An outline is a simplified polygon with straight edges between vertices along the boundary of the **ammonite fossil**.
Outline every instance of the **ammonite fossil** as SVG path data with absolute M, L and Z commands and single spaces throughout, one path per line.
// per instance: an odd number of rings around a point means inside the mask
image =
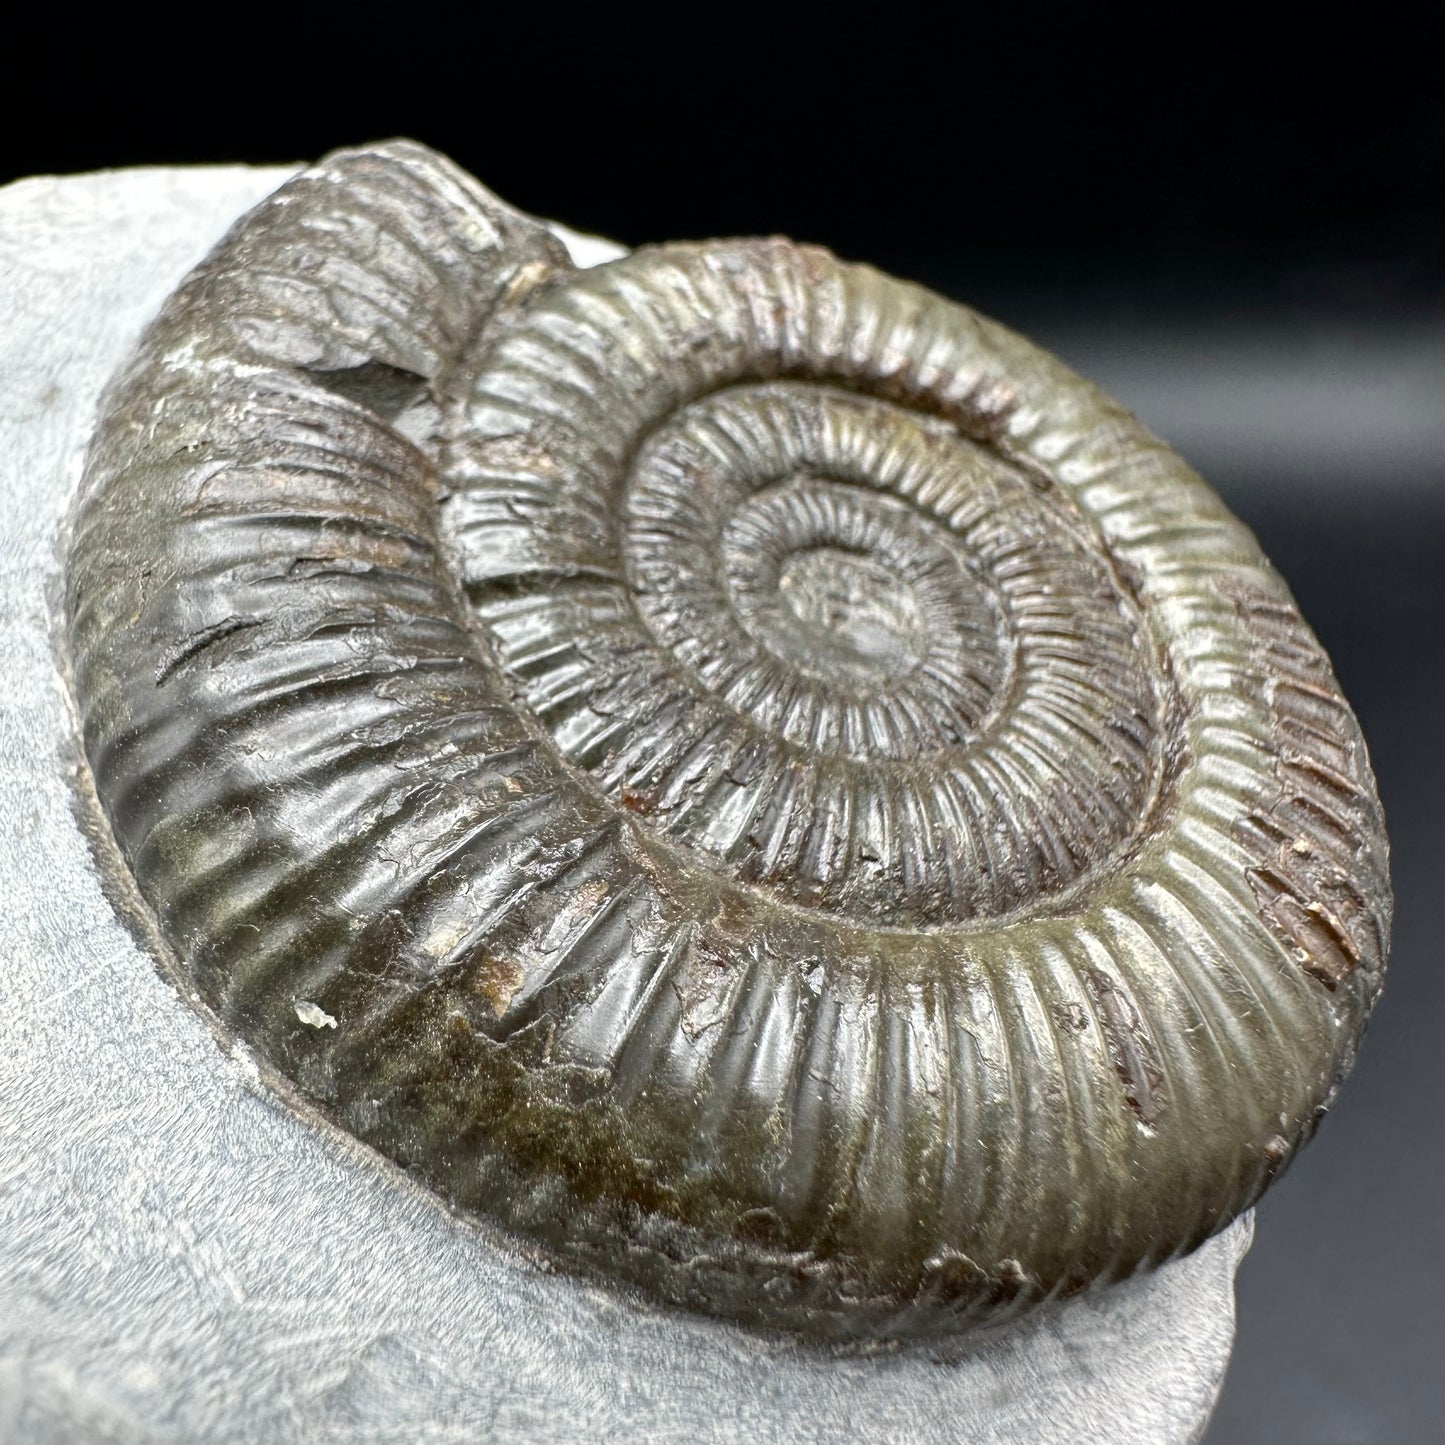
M 68 562 L 69 659 L 95 788 L 126 866 L 186 990 L 331 1118 L 460 1207 L 499 1223 L 552 1261 L 683 1306 L 820 1336 L 911 1335 L 981 1323 L 1189 1250 L 1254 1200 L 1307 1136 L 1350 1062 L 1385 965 L 1389 904 L 1385 835 L 1363 742 L 1322 651 L 1250 535 L 1190 470 L 1121 408 L 1029 343 L 958 305 L 815 248 L 771 238 L 656 246 L 580 271 L 554 236 L 423 147 L 399 143 L 331 155 L 242 219 L 169 300 L 107 396 L 78 504 Z

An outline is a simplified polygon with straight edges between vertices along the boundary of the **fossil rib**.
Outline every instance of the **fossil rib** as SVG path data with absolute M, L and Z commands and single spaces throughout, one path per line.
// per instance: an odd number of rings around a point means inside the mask
M 219 1019 L 344 1126 L 463 1207 L 495 1219 L 567 1264 L 690 1307 L 818 1334 L 917 1333 L 964 1327 L 1188 1250 L 1250 1203 L 1306 1137 L 1349 1063 L 1383 973 L 1390 903 L 1383 824 L 1359 730 L 1323 654 L 1253 540 L 1194 474 L 1118 406 L 1016 335 L 921 289 L 778 239 L 662 246 L 577 272 L 556 240 L 424 147 L 399 143 L 329 156 L 243 219 L 168 302 L 107 396 L 77 507 L 67 573 L 70 660 L 95 787 L 127 865 L 186 977 Z

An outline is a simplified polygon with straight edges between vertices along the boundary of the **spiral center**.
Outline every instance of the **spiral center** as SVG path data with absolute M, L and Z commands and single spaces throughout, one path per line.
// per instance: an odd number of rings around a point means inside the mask
M 592 310 L 538 325 L 495 354 L 475 381 L 468 462 L 476 471 L 456 535 L 477 616 L 514 691 L 564 754 L 624 808 L 630 829 L 656 833 L 775 898 L 874 924 L 947 924 L 1008 912 L 1063 887 L 1124 849 L 1146 813 L 1159 771 L 1160 704 L 1134 602 L 1117 584 L 1095 533 L 1057 489 L 927 408 L 915 411 L 856 384 L 869 370 L 852 355 L 823 355 L 816 378 L 787 374 L 810 349 L 748 356 L 782 311 L 750 319 L 735 350 L 712 322 L 645 372 L 615 348 L 613 319 L 584 366 L 559 337 L 591 334 Z M 878 316 L 828 334 L 874 339 Z M 537 414 L 518 415 L 498 398 L 536 396 Z M 554 389 L 538 381 L 553 364 L 567 380 Z M 645 308 L 634 319 L 644 333 L 657 317 Z M 600 399 L 575 380 L 585 374 L 602 388 Z M 696 285 L 729 286 L 709 271 Z
M 772 647 L 801 665 L 831 677 L 841 672 L 862 685 L 876 686 L 913 670 L 920 660 L 923 614 L 917 595 L 890 568 L 867 555 L 832 546 L 819 546 L 794 552 L 780 567 Z

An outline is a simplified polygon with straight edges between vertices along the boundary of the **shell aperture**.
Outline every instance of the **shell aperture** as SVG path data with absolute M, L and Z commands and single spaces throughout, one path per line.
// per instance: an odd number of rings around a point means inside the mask
M 75 514 L 66 576 L 69 659 L 96 795 L 177 972 L 222 1024 L 342 1126 L 466 1210 L 487 1216 L 565 1265 L 688 1308 L 830 1337 L 964 1329 L 1190 1249 L 1254 1200 L 1308 1134 L 1348 1065 L 1383 975 L 1390 902 L 1383 824 L 1360 733 L 1322 652 L 1256 544 L 1200 479 L 1117 405 L 1018 336 L 920 288 L 783 240 L 658 245 L 580 272 L 553 236 L 424 147 L 402 142 L 329 156 L 241 220 L 171 298 L 106 396 Z

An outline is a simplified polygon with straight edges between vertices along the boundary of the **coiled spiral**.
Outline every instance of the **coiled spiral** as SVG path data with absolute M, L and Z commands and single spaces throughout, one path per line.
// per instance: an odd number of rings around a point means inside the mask
M 1383 824 L 1358 726 L 1281 581 L 1207 487 L 1124 411 L 1018 336 L 918 288 L 779 239 L 662 246 L 577 272 L 556 240 L 430 151 L 402 142 L 328 157 L 242 220 L 171 298 L 108 394 L 77 506 L 67 572 L 70 662 L 95 789 L 128 868 L 184 978 L 222 1022 L 341 1124 L 457 1203 L 501 1223 L 563 1263 L 685 1306 L 817 1335 L 920 1334 L 987 1321 L 1191 1248 L 1251 1202 L 1308 1133 L 1347 1066 L 1383 973 L 1390 905 Z

